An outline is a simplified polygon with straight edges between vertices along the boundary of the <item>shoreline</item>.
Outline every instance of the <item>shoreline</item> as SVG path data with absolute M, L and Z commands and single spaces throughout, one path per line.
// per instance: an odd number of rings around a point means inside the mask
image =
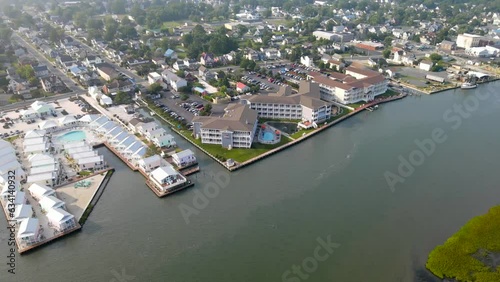
M 341 122 L 350 117 L 356 115 L 370 107 L 381 104 L 398 100 L 405 98 L 408 95 L 404 93 L 400 93 L 399 95 L 391 97 L 386 99 L 373 101 L 363 106 L 358 108 L 353 111 L 326 125 L 322 126 L 316 130 L 309 133 L 283 145 L 266 152 L 253 158 L 233 166 L 227 166 L 226 162 L 224 162 L 218 159 L 206 150 L 185 136 L 176 129 L 175 126 L 162 116 L 157 113 L 146 103 L 146 107 L 150 112 L 154 112 L 156 116 L 164 122 L 170 125 L 170 129 L 179 135 L 204 153 L 210 157 L 229 171 L 232 172 L 245 167 L 256 162 L 297 144 L 327 129 L 336 124 Z
M 415 86 L 411 84 L 403 83 L 398 82 L 402 87 L 408 91 L 408 90 L 413 93 L 416 93 L 430 95 L 437 94 L 445 91 L 459 89 L 461 88 L 461 84 L 456 84 L 447 88 L 437 90 L 433 91 L 427 91 L 416 88 Z M 494 77 L 486 81 L 478 82 L 477 83 L 478 85 L 483 84 L 494 82 L 500 80 L 500 78 L 498 77 Z

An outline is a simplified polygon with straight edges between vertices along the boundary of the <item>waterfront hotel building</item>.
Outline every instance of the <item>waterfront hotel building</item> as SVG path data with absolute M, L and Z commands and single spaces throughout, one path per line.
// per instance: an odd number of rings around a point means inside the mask
M 362 101 L 368 102 L 372 100 L 378 95 L 385 93 L 387 90 L 388 83 L 383 75 L 375 71 L 353 67 L 346 68 L 346 73 L 332 73 L 328 76 L 322 74 L 317 72 L 310 72 L 308 76 L 312 81 L 319 83 L 322 99 L 327 101 L 338 102 L 344 104 L 356 103 Z
M 205 144 L 218 144 L 225 148 L 250 148 L 254 138 L 258 123 L 257 116 L 257 112 L 242 104 L 232 104 L 225 109 L 225 113 L 223 117 L 218 117 L 196 116 L 193 120 L 193 133 L 196 139 L 201 139 L 201 142 Z
M 318 123 L 329 119 L 332 114 L 332 104 L 321 100 L 319 84 L 308 81 L 302 81 L 300 85 L 298 93 L 292 95 L 292 88 L 289 86 L 283 87 L 276 93 L 272 93 L 268 95 L 254 95 L 247 98 L 242 98 L 242 102 L 247 104 L 252 109 L 258 112 L 259 117 L 263 118 L 300 120 L 304 122 Z

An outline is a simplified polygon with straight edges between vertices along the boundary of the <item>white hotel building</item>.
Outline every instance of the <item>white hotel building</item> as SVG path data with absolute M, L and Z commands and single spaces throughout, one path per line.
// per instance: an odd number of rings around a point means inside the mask
M 320 99 L 320 89 L 318 83 L 305 82 L 301 82 L 298 94 L 292 94 L 292 90 L 290 86 L 282 87 L 276 94 L 270 94 L 266 96 L 262 95 L 254 95 L 243 101 L 247 103 L 250 108 L 258 112 L 259 117 L 266 118 L 281 119 L 298 120 L 318 123 L 326 120 L 330 118 L 332 114 L 332 105 Z
M 309 77 L 315 82 L 319 83 L 321 92 L 321 98 L 324 100 L 338 102 L 344 104 L 356 103 L 362 101 L 371 101 L 378 95 L 385 93 L 387 90 L 388 82 L 382 74 L 371 70 L 348 67 L 346 70 L 346 74 L 338 73 L 332 73 L 329 77 L 316 72 L 310 72 Z
M 227 107 L 225 115 L 222 117 L 216 117 L 196 116 L 193 120 L 193 133 L 196 139 L 201 138 L 202 143 L 207 144 L 218 144 L 225 148 L 250 148 L 254 138 L 258 123 L 257 116 L 257 112 L 244 105 L 238 104 L 234 104 Z

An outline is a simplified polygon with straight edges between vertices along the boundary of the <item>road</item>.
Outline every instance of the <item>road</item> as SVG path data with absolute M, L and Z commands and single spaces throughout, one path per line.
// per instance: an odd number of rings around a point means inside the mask
M 55 66 L 55 64 L 49 61 L 40 51 L 36 49 L 29 43 L 23 38 L 16 33 L 13 33 L 12 38 L 28 50 L 29 53 L 33 56 L 41 63 L 46 65 L 51 73 L 59 77 L 66 85 L 71 91 L 78 93 L 84 93 L 85 89 L 78 84 L 58 68 L 53 66 Z
M 38 101 L 53 102 L 53 101 L 67 98 L 78 95 L 78 93 L 64 93 L 66 94 L 61 94 L 43 98 L 39 98 L 26 100 L 24 101 L 2 106 L 0 108 L 1 111 L 9 111 L 22 108 L 29 106 L 34 102 L 38 100 Z

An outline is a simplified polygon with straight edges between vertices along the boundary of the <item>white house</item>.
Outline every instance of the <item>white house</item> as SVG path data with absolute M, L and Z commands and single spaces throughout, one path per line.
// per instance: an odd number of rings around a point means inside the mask
M 33 183 L 28 189 L 32 197 L 38 200 L 40 200 L 42 197 L 55 196 L 55 190 L 54 190 L 51 188 L 41 184 Z
M 179 167 L 185 167 L 194 164 L 198 163 L 194 154 L 190 149 L 187 149 L 180 152 L 173 154 L 172 157 L 173 162 Z
M 58 124 L 55 121 L 51 120 L 44 120 L 38 124 L 38 128 L 42 130 L 46 130 L 48 132 L 52 132 L 56 129 L 58 128 Z
M 174 188 L 185 183 L 186 183 L 186 178 L 179 173 L 170 165 L 164 166 L 159 167 L 150 173 L 150 181 L 159 189 L 163 192 L 170 191 L 174 190 Z
M 172 87 L 175 91 L 179 91 L 180 88 L 187 86 L 187 82 L 185 79 L 181 78 L 171 71 L 167 69 L 162 72 L 162 77 L 165 82 Z
M 39 220 L 36 218 L 30 218 L 32 217 L 22 220 L 17 233 L 17 237 L 20 242 L 25 244 L 30 245 L 34 244 L 40 241 L 40 227 Z
M 111 106 L 113 103 L 112 99 L 109 96 L 102 94 L 100 100 L 100 104 L 104 106 Z
M 157 83 L 160 82 L 161 84 L 162 80 L 162 76 L 156 72 L 152 72 L 148 74 L 148 83 L 151 84 Z
M 31 218 L 33 215 L 33 210 L 31 205 L 27 204 L 22 204 L 20 205 L 16 205 L 14 208 L 14 216 L 12 219 L 17 221 L 18 223 L 25 219 Z
M 59 126 L 64 127 L 76 126 L 78 122 L 74 116 L 72 115 L 68 115 L 58 119 L 58 122 Z
M 76 227 L 76 223 L 75 219 L 73 215 L 60 208 L 55 208 L 57 209 L 49 209 L 46 215 L 46 216 L 48 220 L 49 227 L 53 228 L 59 232 L 63 232 L 72 229 Z
M 307 67 L 312 67 L 313 65 L 313 60 L 308 56 L 301 56 L 300 61 L 301 64 Z
M 156 122 L 152 121 L 151 122 L 145 123 L 141 123 L 136 126 L 137 133 L 138 133 L 144 136 L 149 132 L 151 132 L 159 129 L 160 127 Z
M 422 61 L 421 61 L 419 65 L 419 69 L 426 71 L 430 71 L 434 64 L 433 62 L 424 60 Z
M 58 209 L 56 208 L 66 209 L 65 206 L 65 202 L 64 202 L 56 197 L 54 196 L 44 196 L 40 199 L 39 203 L 42 209 L 46 211 L 47 211 L 50 209 Z
M 54 113 L 55 111 L 53 106 L 52 105 L 42 101 L 36 101 L 30 105 L 31 109 L 37 113 L 38 115 L 43 116 Z
M 138 165 L 141 170 L 147 173 L 161 166 L 162 160 L 161 156 L 157 155 L 155 155 L 139 160 Z

